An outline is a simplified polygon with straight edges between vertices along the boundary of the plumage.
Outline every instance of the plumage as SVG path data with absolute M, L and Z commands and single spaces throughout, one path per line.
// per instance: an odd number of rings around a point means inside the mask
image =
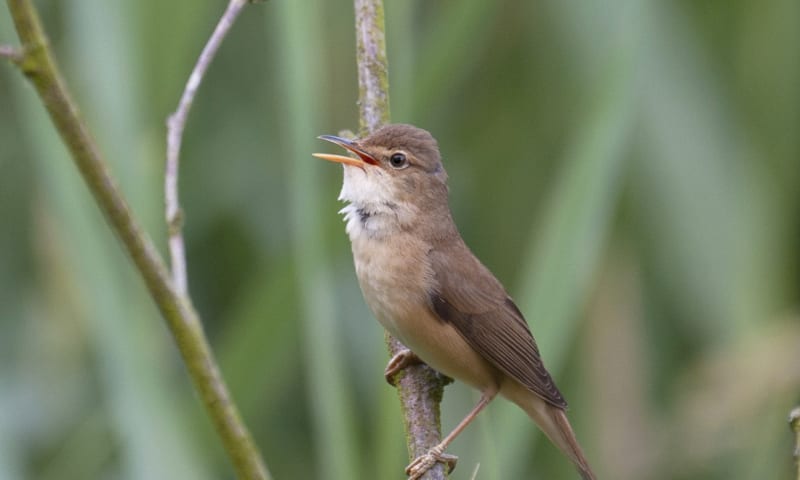
M 522 314 L 502 286 L 468 249 L 460 237 L 447 246 L 433 249 L 428 255 L 436 282 L 435 288 L 430 294 L 432 306 L 438 316 L 453 325 L 470 345 L 497 368 L 521 383 L 553 405 L 564 409 L 568 405 L 544 366 L 536 343 Z M 481 276 L 467 273 L 476 270 L 482 271 Z M 457 258 L 455 262 L 446 260 Z
M 481 401 L 441 443 L 411 463 L 406 471 L 411 479 L 417 479 L 437 461 L 454 461 L 443 452 L 449 444 L 498 393 L 520 406 L 554 443 L 573 461 L 584 480 L 595 479 L 565 415 L 567 404 L 544 365 L 538 347 L 522 314 L 500 283 L 466 246 L 453 221 L 448 204 L 447 175 L 441 161 L 437 143 L 427 131 L 408 125 L 387 125 L 362 140 L 353 141 L 331 136 L 320 137 L 338 144 L 357 155 L 359 159 L 328 154 L 313 154 L 319 158 L 343 163 L 344 179 L 340 199 L 348 203 L 342 210 L 351 243 L 356 273 L 366 302 L 379 322 L 423 361 L 446 375 L 466 383 L 482 392 Z

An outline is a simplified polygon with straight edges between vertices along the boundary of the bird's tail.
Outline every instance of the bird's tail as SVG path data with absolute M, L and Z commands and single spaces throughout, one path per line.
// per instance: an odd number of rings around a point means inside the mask
M 584 480 L 597 480 L 587 461 L 564 411 L 560 408 L 545 404 L 553 421 L 557 426 L 557 430 L 554 434 L 544 431 L 548 436 L 564 453 L 568 455 L 581 475 Z
M 571 460 L 579 472 L 583 480 L 597 480 L 579 444 L 569 421 L 563 409 L 545 402 L 542 398 L 519 385 L 519 388 L 505 389 L 502 392 L 505 396 L 521 407 L 535 422 L 551 441 L 555 445 Z

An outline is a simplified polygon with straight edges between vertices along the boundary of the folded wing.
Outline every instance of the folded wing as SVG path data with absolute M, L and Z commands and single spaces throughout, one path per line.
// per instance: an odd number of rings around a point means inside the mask
M 455 242 L 446 248 L 434 248 L 428 253 L 437 286 L 429 294 L 432 309 L 440 319 L 453 325 L 472 348 L 501 371 L 519 382 L 551 404 L 560 408 L 566 408 L 567 404 L 543 364 L 537 345 L 522 314 L 499 282 L 477 259 L 462 242 Z

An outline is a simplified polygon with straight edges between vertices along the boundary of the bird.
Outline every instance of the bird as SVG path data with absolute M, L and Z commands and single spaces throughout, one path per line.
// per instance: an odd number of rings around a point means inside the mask
M 567 403 L 544 365 L 536 342 L 523 315 L 503 286 L 466 245 L 457 228 L 450 210 L 448 180 L 437 142 L 428 131 L 408 124 L 387 124 L 362 138 L 353 140 L 331 135 L 317 137 L 342 147 L 352 155 L 313 153 L 314 157 L 342 164 L 344 168 L 343 183 L 339 199 L 347 203 L 342 211 L 351 245 L 356 275 L 366 303 L 382 326 L 406 347 L 390 360 L 384 372 L 388 381 L 408 365 L 422 361 L 442 374 L 467 384 L 481 392 L 480 400 L 459 424 L 438 444 L 409 464 L 405 471 L 411 480 L 416 480 L 439 461 L 454 468 L 457 457 L 445 453 L 446 448 L 498 394 L 519 406 L 574 465 L 584 480 L 596 479 L 566 415 Z

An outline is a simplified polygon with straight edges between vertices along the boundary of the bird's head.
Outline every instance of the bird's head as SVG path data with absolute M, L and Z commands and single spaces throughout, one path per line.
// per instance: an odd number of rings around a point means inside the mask
M 340 198 L 359 208 L 372 213 L 391 211 L 402 223 L 413 222 L 416 217 L 438 211 L 443 207 L 449 211 L 447 204 L 447 175 L 442 164 L 437 142 L 427 131 L 410 125 L 392 124 L 380 128 L 365 138 L 354 140 L 328 135 L 318 137 L 336 144 L 351 152 L 354 156 L 317 153 L 313 154 L 317 158 L 344 164 L 344 180 Z

